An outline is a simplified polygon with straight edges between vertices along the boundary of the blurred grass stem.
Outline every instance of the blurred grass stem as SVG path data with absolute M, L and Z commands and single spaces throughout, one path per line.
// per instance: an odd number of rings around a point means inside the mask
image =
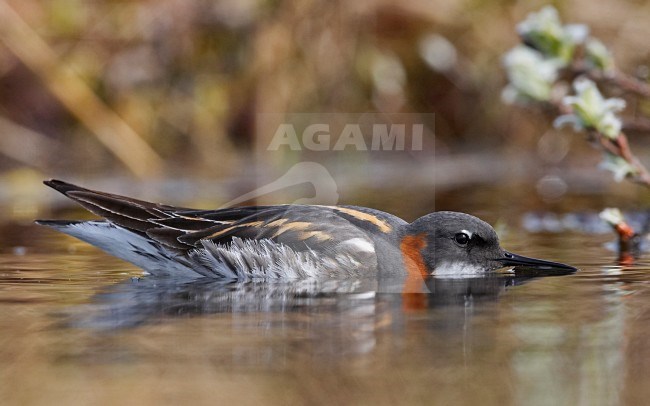
M 44 169 L 51 160 L 52 154 L 57 155 L 61 148 L 60 144 L 44 135 L 19 125 L 4 117 L 0 116 L 0 148 L 0 153 L 14 160 L 29 166 Z
M 94 134 L 97 139 L 103 144 L 136 175 L 144 178 L 157 175 L 162 170 L 162 160 L 149 144 L 99 98 L 72 70 L 61 63 L 55 53 L 47 44 L 4 0 L 0 0 L 0 40 L 29 68 L 38 76 L 57 99 Z

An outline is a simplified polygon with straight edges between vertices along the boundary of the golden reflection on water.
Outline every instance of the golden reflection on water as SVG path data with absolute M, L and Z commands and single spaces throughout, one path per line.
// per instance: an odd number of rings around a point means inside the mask
M 182 284 L 136 278 L 140 271 L 73 240 L 27 226 L 20 251 L 6 244 L 0 256 L 0 394 L 3 404 L 159 404 L 163 403 L 304 404 L 642 404 L 650 395 L 647 379 L 650 375 L 650 267 L 643 263 L 625 271 L 614 265 L 614 254 L 602 247 L 608 236 L 579 235 L 521 235 L 503 244 L 515 252 L 574 264 L 584 268 L 574 275 L 530 279 L 498 278 L 468 284 L 462 281 L 434 281 L 435 294 L 425 296 L 423 309 L 404 306 L 405 298 L 392 290 L 390 282 L 379 288 L 375 281 L 268 284 L 226 284 L 210 280 Z

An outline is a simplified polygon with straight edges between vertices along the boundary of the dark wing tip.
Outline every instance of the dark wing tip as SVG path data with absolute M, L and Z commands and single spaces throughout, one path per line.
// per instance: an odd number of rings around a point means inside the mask
M 46 185 L 52 188 L 65 195 L 72 191 L 76 191 L 85 190 L 84 188 L 59 180 L 53 179 L 49 179 L 42 182 Z

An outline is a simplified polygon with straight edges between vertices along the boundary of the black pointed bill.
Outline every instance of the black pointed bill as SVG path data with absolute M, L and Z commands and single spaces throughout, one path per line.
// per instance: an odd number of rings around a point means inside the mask
M 496 259 L 505 267 L 512 266 L 517 269 L 521 269 L 539 271 L 555 271 L 566 272 L 568 273 L 577 271 L 578 269 L 572 266 L 562 263 L 531 258 L 511 253 L 506 251 L 503 257 Z

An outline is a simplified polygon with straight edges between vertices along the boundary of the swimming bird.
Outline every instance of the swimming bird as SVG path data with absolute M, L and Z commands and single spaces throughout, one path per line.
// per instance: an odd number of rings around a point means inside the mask
M 243 280 L 260 278 L 357 277 L 372 275 L 383 277 L 406 275 L 422 277 L 445 274 L 481 274 L 506 267 L 521 267 L 539 269 L 577 270 L 569 265 L 516 255 L 501 248 L 495 230 L 487 223 L 469 214 L 446 211 L 434 212 L 409 223 L 394 215 L 370 208 L 353 206 L 283 205 L 239 207 L 211 210 L 198 210 L 153 203 L 108 193 L 91 190 L 58 180 L 48 180 L 43 182 L 104 219 L 95 221 L 51 220 L 37 220 L 38 224 L 46 225 L 87 242 L 154 275 L 227 278 Z

